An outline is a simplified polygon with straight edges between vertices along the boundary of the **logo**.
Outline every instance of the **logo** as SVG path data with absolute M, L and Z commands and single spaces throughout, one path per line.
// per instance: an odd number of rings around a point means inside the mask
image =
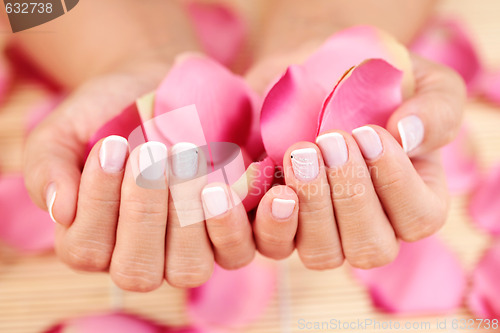
M 17 32 L 32 28 L 50 21 L 68 12 L 78 4 L 79 0 L 4 0 L 5 9 L 13 32 Z

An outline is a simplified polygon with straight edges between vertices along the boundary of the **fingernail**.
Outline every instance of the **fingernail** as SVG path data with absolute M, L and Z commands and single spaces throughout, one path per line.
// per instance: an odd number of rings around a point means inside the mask
M 139 167 L 142 177 L 148 180 L 158 180 L 165 176 L 167 155 L 167 148 L 163 143 L 151 141 L 146 143 L 141 146 L 139 154 Z
M 327 166 L 331 168 L 334 167 L 339 167 L 343 165 L 347 162 L 348 156 L 348 152 L 346 143 L 344 137 L 339 133 L 328 133 L 318 137 L 316 141 L 321 150 L 324 159 Z
M 292 214 L 294 210 L 296 204 L 295 200 L 290 200 L 284 199 L 277 198 L 273 199 L 272 204 L 271 211 L 274 218 L 279 219 L 285 219 L 289 218 Z
M 175 176 L 181 179 L 191 179 L 197 174 L 198 170 L 198 151 L 197 146 L 191 143 L 179 143 L 174 145 L 171 151 L 172 159 L 172 170 Z
M 319 166 L 317 153 L 314 148 L 303 148 L 305 149 L 294 150 L 291 154 L 291 161 L 293 170 L 296 177 L 301 180 L 307 181 L 316 178 L 319 172 Z
M 382 144 L 380 138 L 377 133 L 374 129 L 368 126 L 364 126 L 353 130 L 352 132 L 365 158 L 370 159 L 374 159 L 378 157 L 382 153 L 383 149 Z
M 398 129 L 402 142 L 403 148 L 407 153 L 410 152 L 416 148 L 422 143 L 424 136 L 424 127 L 423 123 L 419 117 L 415 115 L 411 115 L 401 119 L 398 123 Z
M 54 217 L 53 212 L 53 207 L 55 202 L 56 196 L 56 187 L 54 183 L 51 183 L 47 188 L 46 199 L 46 203 L 50 217 L 54 223 L 58 223 L 57 222 Z
M 208 187 L 210 188 L 205 188 L 202 192 L 203 201 L 209 213 L 213 217 L 220 215 L 228 211 L 228 201 L 226 193 L 224 189 L 220 187 Z
M 105 172 L 111 173 L 115 173 L 123 170 L 127 153 L 128 147 L 128 143 L 126 139 L 122 137 L 118 136 L 108 136 L 102 143 L 99 153 L 100 164 L 102 168 Z

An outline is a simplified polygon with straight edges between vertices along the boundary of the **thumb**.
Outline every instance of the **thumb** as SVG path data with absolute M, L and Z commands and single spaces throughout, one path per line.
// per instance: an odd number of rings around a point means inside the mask
M 465 84 L 459 75 L 450 68 L 434 63 L 423 58 L 413 55 L 412 59 L 416 84 L 416 94 L 408 100 L 392 115 L 387 124 L 387 129 L 396 138 L 400 138 L 400 142 L 409 156 L 420 155 L 440 148 L 452 141 L 457 134 L 461 126 L 466 95 Z
M 71 122 L 64 120 L 64 116 L 53 114 L 48 118 L 29 135 L 25 149 L 24 177 L 26 186 L 31 198 L 37 206 L 48 211 L 53 221 L 68 227 L 74 219 L 76 212 L 77 199 L 81 173 L 81 167 L 86 145 L 77 138 Z

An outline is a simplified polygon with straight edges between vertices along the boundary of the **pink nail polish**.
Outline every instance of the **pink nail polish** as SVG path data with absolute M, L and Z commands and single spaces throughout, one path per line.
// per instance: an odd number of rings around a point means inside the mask
M 368 126 L 363 126 L 352 131 L 353 135 L 355 138 L 365 158 L 370 159 L 374 159 L 380 156 L 383 150 L 382 143 L 379 136 L 376 131 L 372 128 Z
M 226 192 L 222 187 L 209 187 L 202 190 L 202 195 L 203 201 L 208 212 L 211 216 L 209 217 L 214 217 L 220 215 L 224 213 L 229 210 L 229 205 L 227 197 Z
M 300 180 L 308 181 L 314 179 L 318 176 L 319 172 L 319 167 L 317 151 L 313 148 L 306 148 L 302 149 L 294 150 L 291 154 L 291 161 L 293 170 L 296 177 Z
M 279 219 L 285 219 L 289 218 L 292 214 L 294 210 L 296 204 L 295 200 L 289 200 L 285 199 L 275 198 L 272 202 L 271 212 L 274 218 Z
M 110 136 L 103 140 L 99 153 L 100 164 L 103 170 L 108 173 L 115 173 L 123 170 L 128 149 L 128 143 L 126 139 L 122 137 L 118 136 Z
M 416 148 L 422 143 L 424 136 L 424 127 L 423 123 L 419 117 L 415 115 L 411 115 L 401 119 L 398 123 L 398 129 L 401 139 L 403 148 L 407 153 L 410 152 Z
M 328 133 L 318 137 L 316 141 L 321 150 L 324 159 L 326 164 L 330 168 L 343 166 L 347 162 L 348 158 L 348 152 L 346 143 L 344 137 L 339 133 Z

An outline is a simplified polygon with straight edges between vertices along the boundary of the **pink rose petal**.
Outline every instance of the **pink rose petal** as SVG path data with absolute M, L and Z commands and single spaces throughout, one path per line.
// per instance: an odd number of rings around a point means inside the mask
M 500 70 L 496 70 L 498 71 L 483 72 L 479 80 L 478 87 L 478 92 L 484 97 L 488 100 L 496 104 L 500 104 Z
M 385 60 L 404 72 L 404 81 L 409 83 L 413 86 L 413 80 L 411 68 L 411 63 L 406 49 L 388 34 L 374 27 L 368 26 L 355 26 L 335 34 L 331 37 L 304 63 L 304 67 L 308 74 L 320 83 L 325 90 L 331 91 L 346 71 L 367 59 L 374 58 Z
M 470 293 L 468 296 L 468 306 L 476 318 L 500 319 L 500 285 L 499 281 L 500 277 L 500 241 L 497 240 L 486 252 L 475 269 L 472 275 L 472 284 Z
M 415 39 L 410 48 L 414 52 L 426 58 L 450 67 L 457 71 L 463 78 L 470 89 L 473 86 L 478 76 L 483 71 L 483 66 L 472 39 L 458 20 L 440 18 L 436 18 L 428 24 L 425 30 Z
M 354 273 L 369 290 L 374 305 L 386 312 L 408 314 L 426 314 L 447 313 L 457 308 L 461 305 L 466 283 L 465 273 L 458 260 L 452 252 L 436 237 L 431 237 L 414 243 L 402 243 L 399 255 L 395 261 L 386 266 L 369 270 L 354 269 Z
M 41 252 L 52 249 L 54 241 L 54 224 L 50 218 L 48 213 L 37 207 L 31 200 L 25 187 L 22 175 L 4 175 L 0 177 L 0 240 L 24 252 L 33 253 Z
M 462 128 L 454 141 L 453 141 L 442 149 L 442 154 L 443 166 L 445 170 L 448 186 L 451 191 L 457 194 L 462 194 L 471 191 L 477 184 L 481 177 L 477 156 L 466 128 L 462 126 Z
M 240 53 L 245 41 L 247 33 L 247 28 L 244 21 L 232 10 L 223 4 L 211 4 L 195 2 L 191 2 L 187 7 L 192 20 L 193 26 L 203 48 L 206 53 L 222 64 L 228 66 L 232 65 L 235 61 Z
M 161 84 L 157 91 L 155 102 L 155 116 L 161 115 L 167 112 L 193 104 L 196 106 L 205 137 L 207 142 L 231 142 L 242 146 L 246 144 L 251 130 L 254 113 L 253 109 L 256 96 L 246 84 L 242 78 L 235 75 L 221 65 L 210 59 L 194 55 L 185 55 L 176 62 L 168 75 Z M 188 124 L 191 120 L 187 118 L 183 120 Z
M 469 203 L 469 212 L 475 224 L 480 228 L 496 236 L 500 235 L 500 165 L 496 165 L 490 173 L 481 180 L 472 194 Z
M 326 91 L 311 78 L 301 66 L 291 66 L 282 77 L 271 89 L 265 98 L 262 108 L 261 119 L 261 127 L 262 137 L 266 151 L 276 165 L 282 165 L 284 154 L 289 147 L 293 144 L 300 141 L 314 141 L 318 125 L 317 120 L 321 110 L 321 106 L 326 96 Z
M 368 124 L 373 124 L 385 127 L 387 121 L 392 113 L 399 107 L 403 100 L 402 91 L 402 82 L 403 72 L 392 66 L 383 60 L 377 59 L 372 59 L 364 62 L 350 71 L 344 77 L 338 84 L 325 102 L 322 113 L 318 132 L 316 134 L 327 130 L 340 129 L 350 132 L 356 128 Z
M 180 328 L 166 327 L 139 317 L 134 315 L 119 313 L 108 313 L 81 317 L 68 320 L 49 329 L 44 333 L 62 333 L 66 332 L 85 333 L 208 333 L 208 331 L 190 327 Z
M 192 321 L 198 324 L 202 327 L 240 327 L 245 325 L 256 319 L 264 312 L 274 293 L 276 280 L 274 268 L 255 261 L 244 268 L 233 271 L 229 271 L 216 266 L 213 274 L 210 280 L 200 287 L 189 290 L 189 298 L 188 309 Z

